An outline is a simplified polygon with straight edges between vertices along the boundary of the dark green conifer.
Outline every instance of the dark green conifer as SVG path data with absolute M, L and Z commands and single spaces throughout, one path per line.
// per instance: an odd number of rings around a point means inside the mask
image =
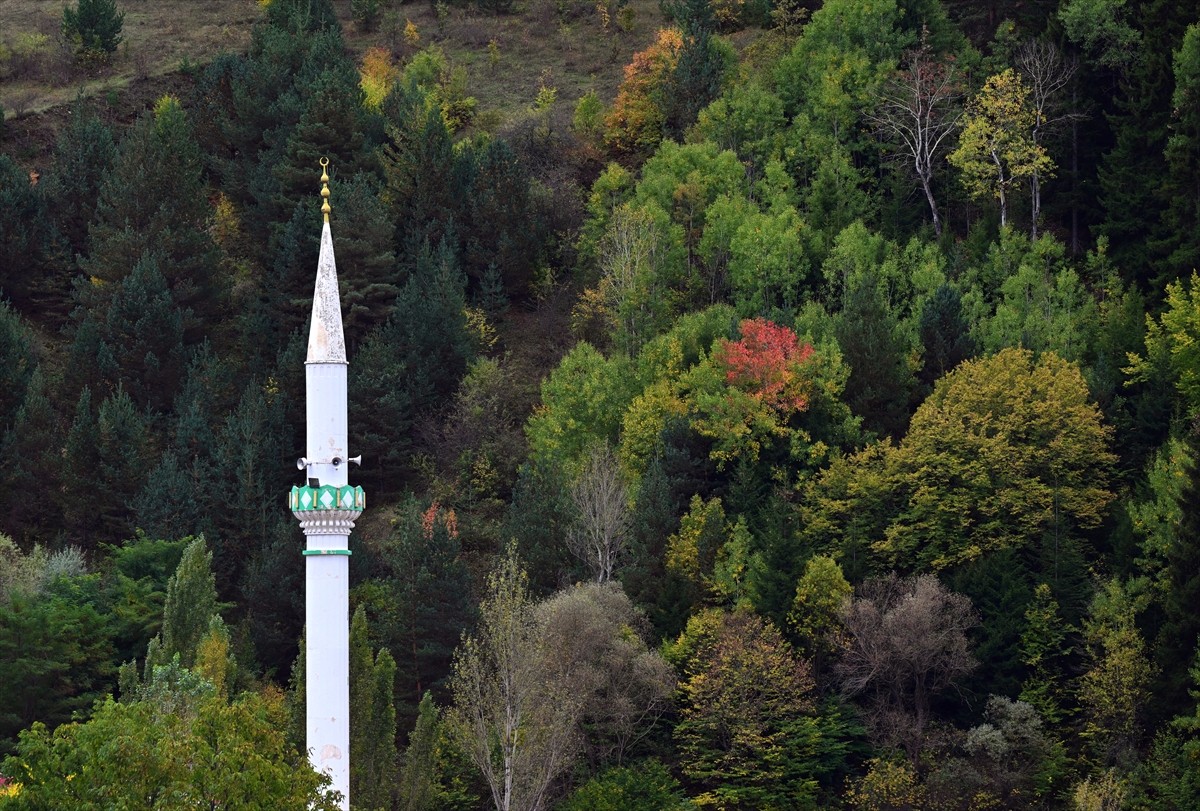
M 919 334 L 923 350 L 922 367 L 918 375 L 922 384 L 930 389 L 937 380 L 954 369 L 958 364 L 974 355 L 976 348 L 962 313 L 961 295 L 956 287 L 943 283 L 926 302 L 920 314 Z
M 62 513 L 64 525 L 73 538 L 79 541 L 90 539 L 92 546 L 96 540 L 90 537 L 98 522 L 93 483 L 97 478 L 99 462 L 96 440 L 96 417 L 92 405 L 92 395 L 90 387 L 84 386 L 78 397 L 73 419 L 65 440 L 61 481 Z
M 84 265 L 85 272 L 105 284 L 80 287 L 79 303 L 92 308 L 103 307 L 116 283 L 126 277 L 149 250 L 156 254 L 176 304 L 189 316 L 184 329 L 189 343 L 200 338 L 202 320 L 218 311 L 216 271 L 218 255 L 207 229 L 209 209 L 204 187 L 202 156 L 182 107 L 169 97 L 158 104 L 155 114 L 142 116 L 123 138 L 112 173 L 102 183 L 95 219 L 89 232 L 92 253 Z
M 361 604 L 355 611 L 350 628 L 351 756 L 351 777 L 350 794 L 357 808 L 384 811 L 393 807 L 398 757 L 396 747 L 396 709 L 394 703 L 395 662 L 386 648 L 380 649 L 376 655 L 372 652 L 365 609 Z
M 112 367 L 100 369 L 105 378 L 122 385 L 141 409 L 150 412 L 166 412 L 170 407 L 185 371 L 184 316 L 177 307 L 154 254 L 146 252 L 128 275 L 120 281 L 109 302 L 102 329 L 102 338 L 111 350 L 111 357 L 105 359 Z
M 153 440 L 145 419 L 122 386 L 106 398 L 99 406 L 93 438 L 97 464 L 91 475 L 91 492 L 84 496 L 85 503 L 101 519 L 101 529 L 106 539 L 114 542 L 133 535 L 131 509 L 148 473 L 152 461 L 151 448 Z
M 69 122 L 57 138 L 52 165 L 43 180 L 46 195 L 57 227 L 67 243 L 71 259 L 78 255 L 86 257 L 90 251 L 88 225 L 94 220 L 101 185 L 111 170 L 117 151 L 111 129 L 100 120 L 81 98 L 71 107 Z M 61 289 L 63 296 L 70 290 L 65 283 Z
M 32 182 L 29 172 L 17 165 L 8 155 L 0 154 L 0 209 L 6 213 L 0 220 L 0 292 L 19 304 L 27 303 L 52 282 L 44 277 L 52 271 L 51 259 L 56 254 L 55 235 L 45 196 Z

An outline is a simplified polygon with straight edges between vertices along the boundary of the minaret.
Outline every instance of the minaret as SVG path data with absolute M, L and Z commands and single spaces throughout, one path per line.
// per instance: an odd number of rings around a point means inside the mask
M 349 486 L 347 477 L 348 459 L 347 364 L 338 286 L 329 219 L 328 159 L 322 158 L 322 211 L 324 216 L 306 360 L 306 402 L 307 452 L 296 464 L 306 474 L 306 484 L 291 489 L 290 506 L 306 537 L 306 629 L 305 640 L 307 749 L 314 768 L 330 775 L 333 790 L 342 793 L 341 808 L 349 811 L 349 692 L 348 536 L 366 504 L 363 488 Z

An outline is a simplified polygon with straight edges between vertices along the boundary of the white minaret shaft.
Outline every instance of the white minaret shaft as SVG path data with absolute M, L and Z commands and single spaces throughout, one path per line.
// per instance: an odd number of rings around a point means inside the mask
M 306 486 L 292 488 L 290 504 L 306 536 L 306 719 L 307 747 L 313 767 L 331 776 L 331 788 L 341 794 L 341 809 L 348 811 L 350 783 L 349 681 L 348 536 L 366 502 L 361 488 L 348 485 L 347 365 L 335 261 L 329 219 L 327 174 L 322 174 L 324 217 L 306 361 L 306 457 L 297 465 L 306 472 Z

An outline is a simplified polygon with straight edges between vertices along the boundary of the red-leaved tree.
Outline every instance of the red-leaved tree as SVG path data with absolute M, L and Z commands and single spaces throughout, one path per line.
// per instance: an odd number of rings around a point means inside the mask
M 811 376 L 804 367 L 815 353 L 811 344 L 800 341 L 794 331 L 765 319 L 745 319 L 740 324 L 741 339 L 737 341 L 720 341 L 716 347 L 715 360 L 724 371 L 727 383 L 740 389 L 755 399 L 782 413 L 802 411 L 808 406 L 811 383 Z

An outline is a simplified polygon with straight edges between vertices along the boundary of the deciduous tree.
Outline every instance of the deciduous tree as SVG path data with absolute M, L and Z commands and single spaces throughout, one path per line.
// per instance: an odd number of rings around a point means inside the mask
M 933 188 L 933 177 L 939 166 L 939 160 L 957 126 L 961 112 L 956 108 L 961 92 L 955 64 L 951 59 L 940 59 L 932 54 L 927 44 L 907 54 L 906 65 L 882 89 L 879 103 L 867 116 L 884 135 L 898 143 L 898 153 L 920 184 L 927 201 L 936 235 L 941 237 L 942 223 Z
M 840 617 L 850 643 L 835 668 L 846 694 L 864 696 L 870 707 L 867 720 L 878 740 L 887 745 L 902 745 L 915 765 L 924 745 L 925 729 L 932 719 L 930 702 L 935 695 L 954 684 L 977 665 L 969 650 L 967 632 L 978 620 L 969 600 L 946 589 L 932 574 L 902 579 L 894 575 L 868 580 L 856 590 L 855 599 L 845 604 Z
M 1028 104 L 1029 91 L 1020 75 L 1010 68 L 989 78 L 968 106 L 957 148 L 947 158 L 961 172 L 964 185 L 973 198 L 998 200 L 1000 208 L 1000 223 L 1003 227 L 1008 222 L 1008 195 L 1011 190 L 1036 174 L 1049 176 L 1054 165 L 1044 148 L 1033 140 L 1031 133 L 1036 117 Z
M 572 552 L 585 566 L 598 583 L 605 583 L 613 578 L 617 567 L 622 561 L 629 534 L 629 517 L 627 488 L 616 456 L 606 443 L 593 448 L 589 453 L 581 473 L 571 487 L 571 493 L 578 515 L 576 522 L 568 534 L 567 542 Z

